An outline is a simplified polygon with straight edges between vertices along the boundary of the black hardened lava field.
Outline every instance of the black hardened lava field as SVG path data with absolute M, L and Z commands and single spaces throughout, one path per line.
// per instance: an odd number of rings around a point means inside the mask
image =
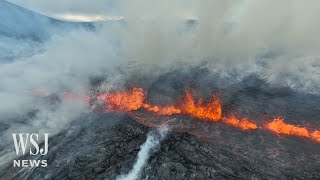
M 130 0 L 0 0 L 0 180 L 212 180 L 228 179 L 259 180 L 320 180 L 320 38 L 319 33 L 320 1 L 314 0 L 303 1 L 283 0 Z

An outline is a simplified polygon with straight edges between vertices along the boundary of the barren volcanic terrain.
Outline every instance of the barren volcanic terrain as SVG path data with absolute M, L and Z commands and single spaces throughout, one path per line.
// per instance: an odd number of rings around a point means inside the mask
M 240 118 L 236 119 L 241 123 L 243 117 L 248 119 L 258 127 L 245 129 L 227 121 L 198 118 L 187 113 L 183 114 L 161 115 L 142 107 L 131 111 L 115 112 L 102 111 L 106 104 L 85 114 L 71 124 L 70 128 L 50 138 L 50 151 L 47 156 L 49 168 L 19 169 L 9 166 L 1 172 L 1 177 L 14 178 L 38 179 L 43 177 L 47 179 L 114 179 L 119 175 L 128 173 L 132 168 L 149 133 L 155 131 L 156 128 L 167 127 L 169 132 L 156 148 L 151 151 L 150 158 L 141 171 L 141 179 L 257 179 L 320 179 L 320 141 L 294 132 L 305 128 L 310 134 L 320 128 L 318 122 L 320 109 L 317 105 L 320 99 L 318 96 L 299 93 L 286 88 L 272 86 L 253 75 L 234 85 L 227 87 L 225 82 L 203 69 L 193 68 L 186 74 L 182 71 L 176 71 L 164 74 L 151 84 L 146 92 L 148 101 L 161 107 L 168 103 L 172 104 L 182 98 L 185 89 L 193 88 L 197 95 L 207 97 L 213 93 L 218 93 L 222 109 L 222 117 L 229 117 L 230 113 Z M 277 127 L 278 133 L 267 128 L 269 123 L 273 122 L 275 117 L 284 118 L 284 124 L 294 129 L 289 130 L 289 135 L 281 131 L 289 127 Z M 47 97 L 44 100 L 59 104 L 59 98 Z M 61 96 L 61 98 L 72 98 L 76 101 L 80 99 L 69 96 Z M 109 108 L 116 106 L 109 103 Z M 127 96 L 124 101 L 130 102 Z M 128 94 L 135 92 L 128 90 Z
M 319 33 L 320 1 L 222 0 L 177 0 L 141 0 L 137 1 L 115 0 L 44 1 L 36 0 L 0 0 L 0 180 L 21 179 L 31 180 L 96 179 L 137 180 L 206 179 L 279 179 L 283 180 L 320 179 L 320 44 Z

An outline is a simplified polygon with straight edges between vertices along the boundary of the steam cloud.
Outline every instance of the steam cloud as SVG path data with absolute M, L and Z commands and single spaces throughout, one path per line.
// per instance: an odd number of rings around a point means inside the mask
M 95 31 L 90 32 L 79 29 L 61 36 L 54 36 L 44 44 L 40 53 L 31 57 L 15 59 L 12 63 L 0 64 L 0 125 L 1 147 L 7 147 L 12 144 L 11 133 L 37 131 L 41 130 L 53 135 L 68 127 L 69 123 L 87 109 L 86 104 L 64 100 L 58 108 L 54 108 L 49 104 L 39 101 L 37 97 L 30 96 L 30 92 L 41 90 L 52 93 L 70 91 L 80 94 L 88 94 L 90 89 L 89 77 L 96 76 L 106 77 L 105 83 L 101 88 L 106 91 L 123 84 L 126 78 L 137 72 L 141 74 L 156 73 L 168 71 L 177 64 L 199 65 L 203 61 L 209 62 L 207 68 L 224 76 L 229 76 L 231 72 L 237 72 L 240 80 L 244 76 L 254 73 L 271 83 L 290 87 L 296 90 L 316 94 L 320 94 L 320 67 L 319 54 L 320 40 L 318 35 L 320 27 L 320 23 L 317 19 L 320 15 L 319 7 L 320 1 L 314 0 L 305 1 L 291 0 L 284 0 L 280 2 L 275 0 L 250 1 L 218 0 L 180 0 L 174 1 L 170 0 L 156 1 L 145 0 L 131 1 L 122 0 L 115 2 L 117 8 L 112 13 L 124 17 L 124 23 L 106 23 Z M 39 47 L 38 42 L 27 46 L 23 42 L 21 47 L 17 48 L 17 42 L 22 41 L 13 38 L 11 43 L 7 43 L 5 49 L 0 49 L 0 53 L 19 53 L 21 48 L 24 54 L 26 47 Z M 5 148 L 0 153 L 0 162 L 4 162 L 14 150 Z M 101 7 L 101 3 L 86 5 L 73 3 L 69 6 L 85 6 L 93 12 L 95 8 Z M 25 120 L 22 116 L 35 109 L 39 110 L 35 118 Z M 27 5 L 42 4 L 37 1 L 30 0 Z M 193 24 L 186 23 L 187 19 L 195 20 Z M 1 59 L 7 55 L 0 55 Z M 5 38 L 6 42 L 11 38 Z M 7 17 L 9 22 L 11 17 Z
M 136 161 L 131 171 L 126 175 L 121 175 L 117 177 L 117 180 L 136 180 L 140 178 L 141 172 L 146 165 L 153 150 L 154 151 L 160 144 L 160 143 L 165 137 L 168 131 L 168 129 L 166 128 L 162 128 L 148 133 L 146 142 L 142 145 L 141 145 L 139 153 Z

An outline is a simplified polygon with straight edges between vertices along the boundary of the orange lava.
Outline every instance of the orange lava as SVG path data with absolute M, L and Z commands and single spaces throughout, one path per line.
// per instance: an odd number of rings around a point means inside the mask
M 207 103 L 204 103 L 202 98 L 200 98 L 196 103 L 193 96 L 190 91 L 186 91 L 186 94 L 183 100 L 183 102 L 181 106 L 181 111 L 185 114 L 187 114 L 197 118 L 202 119 L 213 121 L 219 121 L 221 118 L 222 114 L 222 110 L 220 100 L 216 98 L 214 98 Z
M 182 98 L 181 103 L 175 103 L 174 105 L 158 106 L 149 104 L 146 100 L 146 94 L 142 88 L 134 88 L 126 93 L 126 91 L 101 94 L 92 99 L 101 102 L 103 111 L 108 112 L 132 112 L 143 108 L 144 109 L 157 115 L 163 115 L 168 116 L 178 114 L 182 114 L 194 117 L 202 120 L 216 122 L 221 121 L 221 122 L 238 128 L 244 131 L 254 130 L 258 128 L 267 129 L 277 134 L 282 134 L 307 138 L 311 139 L 320 143 L 320 130 L 311 131 L 304 127 L 301 127 L 285 123 L 283 118 L 279 117 L 261 127 L 254 122 L 246 118 L 240 119 L 233 115 L 229 117 L 222 117 L 222 106 L 220 100 L 215 97 L 205 101 L 201 98 L 195 101 L 195 98 L 191 91 L 185 91 L 185 95 Z M 84 97 L 68 92 L 66 92 L 61 94 L 61 96 L 68 99 L 73 99 L 87 102 L 91 102 L 91 97 Z
M 168 115 L 181 114 L 181 110 L 171 105 L 172 106 L 166 106 L 162 107 L 156 106 L 152 106 L 148 104 L 144 103 L 146 104 L 143 104 L 143 107 L 149 111 L 153 112 L 159 115 Z
M 147 110 L 158 114 L 159 115 L 187 114 L 200 119 L 215 121 L 220 121 L 222 112 L 221 104 L 219 99 L 214 98 L 208 103 L 203 103 L 203 100 L 200 98 L 196 103 L 193 96 L 189 91 L 186 91 L 186 95 L 183 99 L 183 103 L 180 106 L 176 107 L 172 105 L 162 107 L 158 106 L 154 106 L 149 104 L 145 101 L 145 94 L 142 88 L 134 88 L 129 92 L 125 92 L 107 93 L 97 96 L 97 100 L 102 101 L 104 105 L 104 111 L 122 111 L 127 112 L 137 110 L 143 107 Z
M 252 130 L 257 129 L 257 125 L 254 123 L 248 120 L 247 118 L 239 119 L 234 116 L 233 116 L 226 118 L 227 117 L 222 118 L 222 121 L 232 126 L 237 127 L 245 131 L 250 130 Z
M 142 88 L 133 88 L 130 93 L 126 92 L 106 93 L 97 96 L 97 100 L 103 102 L 104 110 L 107 111 L 122 111 L 127 112 L 136 110 L 140 109 L 143 104 L 144 100 L 144 92 Z
M 266 125 L 266 128 L 278 134 L 281 134 L 290 135 L 303 137 L 310 138 L 319 142 L 320 142 L 320 131 L 316 131 L 318 130 L 312 132 L 308 131 L 305 127 L 300 127 L 292 125 L 285 123 L 283 118 L 277 118 L 270 122 Z
M 313 131 L 311 134 L 310 132 L 310 137 L 316 141 L 320 142 L 320 131 L 318 130 Z

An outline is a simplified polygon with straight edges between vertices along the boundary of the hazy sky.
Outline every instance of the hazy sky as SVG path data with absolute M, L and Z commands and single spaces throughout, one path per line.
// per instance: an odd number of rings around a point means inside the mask
M 74 13 L 95 14 L 105 14 L 107 9 L 107 6 L 111 6 L 112 4 L 113 3 L 108 0 L 75 0 L 77 1 L 71 0 L 45 0 L 41 1 L 37 0 L 8 0 L 11 2 L 22 6 L 31 9 L 45 14 L 68 13 Z
M 238 80 L 254 72 L 269 83 L 292 87 L 296 90 L 320 94 L 320 41 L 319 0 L 175 0 L 7 0 L 14 3 L 37 12 L 54 17 L 61 16 L 66 17 L 70 16 L 77 20 L 96 20 L 100 17 L 119 16 L 125 17 L 128 22 L 125 29 L 121 26 L 111 26 L 107 23 L 96 33 L 80 30 L 71 32 L 60 37 L 56 36 L 45 44 L 46 51 L 40 54 L 0 66 L 0 82 L 1 86 L 0 97 L 5 100 L 0 102 L 0 122 L 7 119 L 14 120 L 16 118 L 2 118 L 18 114 L 23 114 L 31 109 L 40 109 L 40 116 L 24 125 L 20 121 L 14 122 L 12 128 L 6 131 L 10 135 L 4 135 L 0 137 L 10 137 L 12 130 L 41 129 L 51 133 L 68 127 L 68 124 L 85 110 L 89 108 L 76 102 L 67 102 L 57 109 L 38 103 L 27 92 L 44 89 L 52 93 L 70 91 L 80 94 L 89 94 L 90 87 L 89 78 L 103 75 L 107 79 L 101 89 L 106 91 L 124 84 L 127 78 L 137 74 L 154 74 L 161 70 L 158 65 L 170 70 L 177 62 L 187 64 L 198 64 L 204 61 L 210 61 L 212 66 L 207 67 L 214 72 L 219 72 L 221 76 L 232 77 L 238 72 Z M 198 19 L 200 23 L 193 29 L 184 29 L 184 19 L 189 17 Z M 272 54 L 273 50 L 280 51 L 279 55 L 263 59 L 256 59 L 267 53 Z M 19 30 L 24 30 L 24 24 L 20 24 Z M 226 32 L 229 24 L 234 25 Z M 15 49 L 10 47 L 10 43 L 6 43 L 7 48 Z M 128 62 L 134 62 L 129 67 Z M 3 161 L 0 156 L 0 166 Z M 18 13 L 16 18 L 21 18 Z M 8 138 L 9 143 L 13 142 Z
M 117 16 L 117 5 L 116 1 L 108 0 L 50 0 L 8 0 L 8 1 L 40 13 L 46 15 L 54 17 L 69 19 L 79 20 L 83 19 L 83 21 L 88 21 L 101 20 L 107 17 L 112 16 Z
M 172 7 L 178 7 L 180 13 L 187 18 L 192 18 L 192 14 L 190 12 L 197 8 L 198 4 L 211 4 L 209 0 L 203 0 L 199 3 L 194 0 L 183 0 L 167 1 L 163 3 L 162 1 L 151 1 L 148 3 L 142 0 L 131 1 L 123 0 L 58 0 L 8 0 L 8 1 L 48 16 L 63 19 L 79 21 L 89 21 L 102 20 L 107 19 L 111 17 L 118 18 L 123 15 L 123 10 L 127 12 L 128 8 L 131 6 L 136 6 L 132 9 L 142 12 L 147 11 L 157 4 L 168 6 L 167 10 L 168 9 L 172 9 Z M 251 0 L 221 0 L 214 3 L 219 2 L 226 4 L 229 6 L 239 6 L 242 10 Z M 241 12 L 241 10 L 234 9 L 237 13 L 237 11 Z M 120 8 L 125 7 L 125 10 Z M 141 6 L 138 8 L 137 10 L 137 6 Z

